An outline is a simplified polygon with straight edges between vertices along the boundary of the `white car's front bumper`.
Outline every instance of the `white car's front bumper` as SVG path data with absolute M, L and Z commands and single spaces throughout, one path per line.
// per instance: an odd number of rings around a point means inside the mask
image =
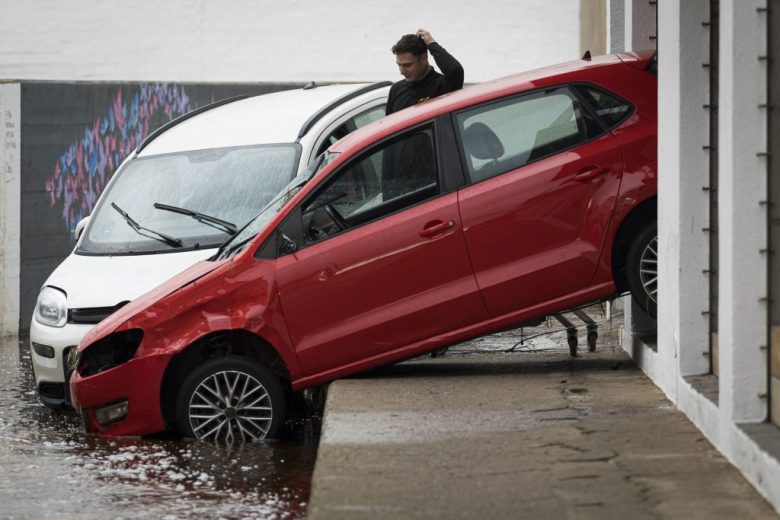
M 67 408 L 71 407 L 68 385 L 66 380 L 67 366 L 66 360 L 68 349 L 76 347 L 84 336 L 94 325 L 90 324 L 67 324 L 63 327 L 50 327 L 39 323 L 33 318 L 30 329 L 30 349 L 35 378 L 35 384 L 41 401 L 47 406 L 53 408 Z

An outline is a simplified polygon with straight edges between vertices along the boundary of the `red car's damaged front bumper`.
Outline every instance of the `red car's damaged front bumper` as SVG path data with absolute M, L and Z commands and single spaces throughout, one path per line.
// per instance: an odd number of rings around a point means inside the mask
M 170 354 L 158 354 L 151 356 L 131 359 L 130 361 L 100 373 L 84 377 L 74 372 L 70 381 L 70 387 L 74 408 L 82 410 L 88 431 L 113 436 L 140 436 L 161 432 L 167 428 L 162 414 L 160 399 L 163 376 L 171 356 Z M 97 411 L 106 406 L 127 400 L 127 414 L 122 418 L 108 424 L 101 424 L 97 417 Z

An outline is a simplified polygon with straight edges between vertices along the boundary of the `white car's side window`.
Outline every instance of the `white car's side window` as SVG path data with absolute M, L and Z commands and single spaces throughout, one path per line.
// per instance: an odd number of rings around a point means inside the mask
M 366 125 L 379 119 L 385 115 L 385 105 L 382 104 L 368 109 L 350 118 L 327 134 L 317 149 L 315 156 L 319 155 L 326 150 L 333 144 L 350 133 Z
M 358 115 L 353 118 L 356 128 L 361 128 L 385 116 L 385 106 L 381 105 Z

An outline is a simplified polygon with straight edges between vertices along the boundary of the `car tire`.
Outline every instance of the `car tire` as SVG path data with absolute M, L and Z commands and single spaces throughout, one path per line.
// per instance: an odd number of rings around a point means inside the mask
M 180 434 L 186 438 L 193 438 L 218 444 L 239 444 L 277 437 L 286 417 L 286 402 L 281 384 L 269 369 L 252 360 L 234 355 L 208 359 L 186 377 L 176 400 L 176 424 Z
M 626 282 L 634 300 L 644 310 L 652 317 L 656 317 L 657 309 L 657 278 L 658 274 L 657 235 L 657 223 L 654 222 L 645 226 L 637 235 L 628 250 L 626 268 Z

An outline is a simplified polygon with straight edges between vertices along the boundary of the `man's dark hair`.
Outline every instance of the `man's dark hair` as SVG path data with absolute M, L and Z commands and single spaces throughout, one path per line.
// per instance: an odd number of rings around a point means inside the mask
M 412 34 L 406 34 L 392 47 L 392 52 L 396 55 L 404 53 L 410 53 L 417 56 L 427 53 L 427 47 L 422 39 L 418 35 Z

